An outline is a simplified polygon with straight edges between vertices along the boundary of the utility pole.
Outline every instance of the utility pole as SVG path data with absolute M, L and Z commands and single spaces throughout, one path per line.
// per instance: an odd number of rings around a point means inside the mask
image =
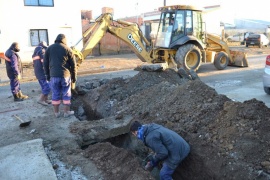
M 164 6 L 166 6 L 166 0 L 164 0 Z
M 138 1 L 136 4 L 136 12 L 137 16 L 136 21 L 138 25 L 138 8 L 139 10 L 138 5 Z

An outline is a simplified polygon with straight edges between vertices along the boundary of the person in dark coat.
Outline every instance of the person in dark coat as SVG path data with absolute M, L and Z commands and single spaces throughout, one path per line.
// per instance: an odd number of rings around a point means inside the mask
M 21 90 L 20 84 L 21 74 L 21 60 L 17 52 L 21 51 L 20 50 L 19 44 L 17 42 L 13 42 L 9 48 L 5 53 L 5 59 L 6 69 L 7 75 L 10 80 L 10 83 L 11 91 L 14 97 L 14 101 L 23 101 L 23 100 L 28 98 L 28 96 L 23 94 Z
M 35 49 L 32 56 L 33 62 L 34 72 L 37 79 L 41 87 L 41 91 L 42 91 L 41 95 L 38 101 L 37 102 L 45 106 L 47 106 L 52 103 L 50 102 L 52 101 L 48 100 L 48 96 L 51 90 L 50 91 L 50 86 L 48 80 L 47 82 L 43 66 L 43 61 L 46 49 L 47 49 L 47 44 L 45 41 L 41 41 L 37 47 Z
M 148 147 L 156 154 L 151 157 L 151 160 L 146 164 L 145 169 L 146 170 L 152 171 L 155 166 L 160 162 L 163 162 L 162 167 L 160 171 L 160 180 L 172 180 L 172 175 L 179 164 L 186 158 L 190 151 L 190 146 L 180 135 L 173 131 L 160 125 L 154 123 L 143 125 L 137 121 L 135 121 L 131 124 L 130 129 L 131 133 L 141 140 Z
M 76 82 L 77 76 L 77 67 L 76 63 L 75 58 L 71 49 L 67 46 L 66 42 L 66 38 L 64 34 L 59 34 L 56 39 L 54 44 L 50 45 L 45 52 L 44 63 L 44 68 L 46 77 L 48 81 L 50 81 L 51 88 L 52 94 L 52 103 L 54 108 L 54 112 L 56 117 L 60 117 L 59 107 L 62 100 L 64 107 L 64 117 L 68 117 L 74 114 L 74 111 L 70 111 L 71 99 L 71 84 Z

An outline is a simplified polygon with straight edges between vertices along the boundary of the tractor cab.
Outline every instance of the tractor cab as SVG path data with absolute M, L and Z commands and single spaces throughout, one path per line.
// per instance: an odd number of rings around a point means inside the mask
M 182 45 L 186 43 L 186 42 L 195 38 L 197 42 L 198 41 L 203 41 L 203 33 L 202 11 L 191 6 L 181 5 L 177 5 L 173 6 L 167 6 L 159 8 L 161 12 L 159 26 L 156 38 L 156 47 L 171 48 L 176 45 Z

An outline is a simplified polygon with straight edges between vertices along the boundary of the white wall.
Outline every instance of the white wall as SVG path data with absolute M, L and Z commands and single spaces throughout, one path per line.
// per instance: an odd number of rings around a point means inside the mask
M 217 34 L 217 35 L 221 36 L 222 31 L 220 26 L 220 22 L 222 18 L 221 19 L 222 12 L 220 8 L 217 8 L 212 10 L 206 11 L 205 10 L 203 14 L 206 25 L 206 32 L 213 34 Z
M 54 7 L 28 6 L 24 6 L 24 0 L 0 0 L 0 52 L 5 52 L 10 46 L 13 42 L 17 42 L 20 44 L 21 50 L 19 54 L 23 62 L 32 62 L 31 57 L 35 47 L 32 47 L 30 41 L 30 36 L 29 29 L 47 29 L 48 31 L 49 45 L 54 43 L 56 36 L 61 33 L 65 34 L 66 32 L 68 46 L 75 45 L 82 36 L 81 15 L 80 8 L 76 0 L 54 0 Z M 77 46 L 79 50 L 82 49 L 82 42 Z

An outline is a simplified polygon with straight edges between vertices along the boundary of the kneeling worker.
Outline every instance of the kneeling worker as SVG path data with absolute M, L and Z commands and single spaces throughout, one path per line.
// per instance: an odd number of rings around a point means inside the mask
M 144 144 L 155 152 L 155 154 L 147 164 L 144 169 L 150 171 L 160 162 L 163 161 L 163 165 L 160 171 L 160 180 L 172 180 L 172 175 L 179 164 L 186 158 L 190 151 L 190 147 L 188 143 L 179 135 L 175 132 L 160 125 L 154 123 L 143 125 L 137 121 L 135 121 L 131 124 L 130 129 L 131 133 L 144 142 Z

